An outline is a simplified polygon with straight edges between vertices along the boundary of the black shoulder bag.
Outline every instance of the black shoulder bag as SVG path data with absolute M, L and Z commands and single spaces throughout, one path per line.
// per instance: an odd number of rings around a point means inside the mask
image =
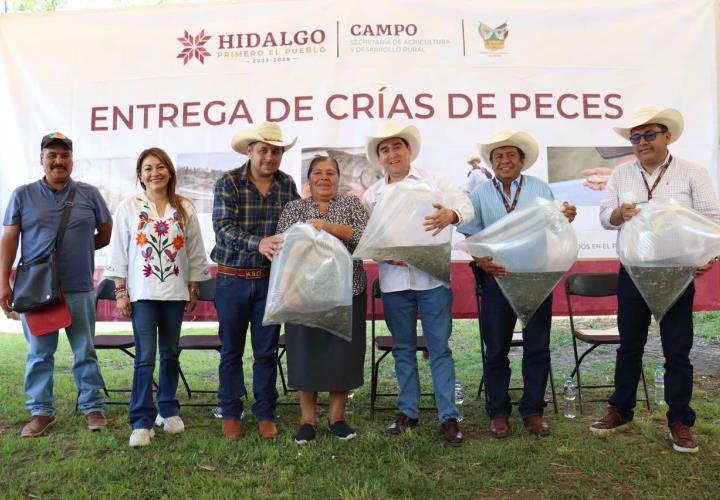
M 16 270 L 14 285 L 12 309 L 20 313 L 40 309 L 57 303 L 61 300 L 61 295 L 57 263 L 57 252 L 62 242 L 72 208 L 76 187 L 73 183 L 66 199 L 62 217 L 53 248 L 48 255 L 43 256 L 28 262 L 20 262 Z

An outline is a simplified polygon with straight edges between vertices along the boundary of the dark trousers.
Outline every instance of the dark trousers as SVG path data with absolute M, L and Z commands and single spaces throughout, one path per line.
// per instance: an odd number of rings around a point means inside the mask
M 490 418 L 510 415 L 512 408 L 511 400 L 508 392 L 511 374 L 508 356 L 513 333 L 517 318 L 510 304 L 503 294 L 493 276 L 483 273 L 481 305 L 481 325 L 486 346 L 485 385 L 488 397 L 486 410 Z M 535 415 L 542 415 L 545 405 L 545 394 L 550 364 L 550 351 L 549 346 L 552 315 L 552 293 L 541 305 L 523 330 L 523 351 L 522 368 L 524 388 L 518 411 L 523 418 Z
M 219 323 L 219 335 L 222 346 L 219 370 L 219 399 L 224 419 L 239 419 L 243 410 L 242 398 L 246 395 L 242 362 L 248 325 L 251 331 L 251 339 L 254 359 L 253 368 L 253 392 L 255 401 L 252 407 L 252 411 L 257 420 L 273 420 L 278 396 L 276 385 L 277 372 L 276 353 L 280 327 L 276 325 L 266 326 L 262 325 L 269 282 L 269 278 L 258 279 L 254 280 L 218 273 L 217 277 L 215 302 Z
M 634 414 L 633 409 L 636 403 L 636 394 L 642 368 L 642 360 L 651 318 L 651 311 L 625 269 L 621 266 L 619 271 L 618 292 L 618 326 L 620 337 L 620 346 L 617 351 L 615 374 L 615 390 L 609 401 L 610 405 L 618 410 L 625 419 L 631 420 Z M 691 427 L 694 423 L 696 414 L 689 404 L 692 397 L 693 369 L 689 359 L 689 355 L 693 342 L 693 321 L 692 312 L 695 288 L 692 282 L 666 314 L 660 323 L 660 333 L 665 362 L 665 400 L 668 405 L 667 419 L 669 423 L 681 422 Z

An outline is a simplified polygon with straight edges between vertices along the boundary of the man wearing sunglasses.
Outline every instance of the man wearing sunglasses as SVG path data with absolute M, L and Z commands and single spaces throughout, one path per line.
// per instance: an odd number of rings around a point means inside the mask
M 720 206 L 707 171 L 701 166 L 673 156 L 667 147 L 681 136 L 684 122 L 681 113 L 674 109 L 657 110 L 654 106 L 637 109 L 628 127 L 614 127 L 615 132 L 631 142 L 636 160 L 617 166 L 609 179 L 600 208 L 600 222 L 606 229 L 617 230 L 639 212 L 638 203 L 644 203 L 655 197 L 667 199 L 671 198 L 720 223 Z M 607 415 L 591 425 L 590 430 L 598 434 L 607 434 L 627 428 L 633 417 L 637 388 L 642 368 L 642 358 L 650 323 L 651 311 L 624 268 L 620 266 L 618 281 L 618 325 L 621 347 L 617 350 L 614 389 L 610 398 Z M 691 283 L 660 322 L 660 333 L 665 359 L 665 400 L 668 404 L 667 418 L 675 451 L 695 454 L 699 448 L 690 432 L 695 420 L 695 413 L 691 406 L 693 369 L 689 359 L 693 338 L 692 314 L 695 286 Z M 697 269 L 694 276 L 700 276 L 711 267 L 712 262 Z

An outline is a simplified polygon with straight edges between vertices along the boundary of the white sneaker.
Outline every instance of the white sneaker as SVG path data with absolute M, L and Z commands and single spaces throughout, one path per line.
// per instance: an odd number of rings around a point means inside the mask
M 154 437 L 155 433 L 153 429 L 148 429 L 141 428 L 133 430 L 129 439 L 129 447 L 144 447 L 150 445 L 150 440 Z
M 184 432 L 185 428 L 184 422 L 182 420 L 179 416 L 174 416 L 166 418 L 161 417 L 158 413 L 155 421 L 155 425 L 163 428 L 164 432 L 171 434 L 176 434 Z

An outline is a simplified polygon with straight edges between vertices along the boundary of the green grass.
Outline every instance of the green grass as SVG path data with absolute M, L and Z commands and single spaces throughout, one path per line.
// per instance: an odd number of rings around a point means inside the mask
M 476 321 L 456 321 L 452 342 L 458 375 L 468 392 L 463 427 L 466 442 L 458 450 L 442 445 L 434 411 L 422 412 L 420 427 L 396 439 L 382 437 L 382 430 L 394 412 L 378 412 L 372 421 L 369 412 L 369 358 L 367 354 L 366 385 L 357 392 L 353 412 L 347 416 L 360 435 L 350 442 L 337 442 L 322 429 L 316 442 L 301 448 L 292 443 L 298 415 L 297 405 L 279 406 L 279 438 L 269 443 L 258 438 L 253 416 L 243 418 L 243 438 L 236 443 L 220 439 L 220 422 L 211 416 L 207 407 L 185 407 L 180 411 L 188 429 L 184 434 L 171 436 L 159 432 L 149 448 L 136 450 L 128 448 L 127 406 L 110 406 L 110 429 L 94 433 L 85 429 L 83 417 L 73 414 L 76 390 L 69 371 L 73 360 L 66 340 L 61 340 L 56 360 L 55 390 L 59 418 L 46 437 L 22 440 L 18 433 L 28 418 L 22 386 L 26 344 L 21 334 L 0 332 L 0 498 L 187 498 L 411 498 L 589 498 L 612 497 L 669 498 L 717 498 L 720 494 L 720 408 L 717 376 L 696 379 L 693 405 L 699 414 L 695 432 L 702 451 L 693 457 L 671 451 L 662 410 L 653 407 L 652 413 L 640 407 L 631 432 L 600 439 L 586 431 L 589 424 L 603 412 L 603 404 L 590 405 L 586 415 L 570 420 L 548 412 L 553 436 L 542 439 L 527 435 L 516 412 L 511 416 L 512 435 L 506 440 L 492 439 L 487 431 L 488 421 L 476 390 L 482 373 Z M 180 361 L 193 389 L 216 389 L 218 354 L 214 352 L 184 352 Z M 558 319 L 552 333 L 553 369 L 558 391 L 564 374 L 572 369 L 572 347 L 566 323 Z M 132 360 L 120 352 L 100 351 L 99 356 L 108 387 L 130 387 Z M 614 348 L 605 348 L 583 371 L 586 381 L 606 381 L 612 377 Z M 696 316 L 697 331 L 720 356 L 720 344 L 716 341 L 718 313 L 701 313 Z M 388 357 L 381 370 L 381 389 L 394 390 L 392 360 Z M 429 364 L 420 359 L 420 370 L 424 389 L 430 387 Z M 512 354 L 513 384 L 519 383 L 520 353 Z M 649 377 L 657 360 L 649 355 L 644 369 Z M 246 351 L 248 383 L 251 363 L 249 344 Z M 283 402 L 294 401 L 294 395 L 280 396 Z M 189 402 L 180 385 L 181 402 Z

